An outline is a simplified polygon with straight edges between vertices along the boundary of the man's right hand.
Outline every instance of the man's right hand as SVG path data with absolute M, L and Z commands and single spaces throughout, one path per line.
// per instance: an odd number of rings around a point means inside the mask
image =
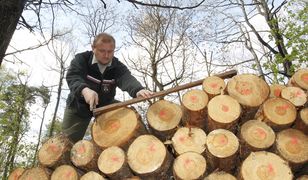
M 98 94 L 94 91 L 87 87 L 83 88 L 85 89 L 82 89 L 81 93 L 84 97 L 87 104 L 89 104 L 90 108 L 90 111 L 94 110 L 92 109 L 95 108 L 97 104 L 98 106 L 99 97 L 98 99 Z

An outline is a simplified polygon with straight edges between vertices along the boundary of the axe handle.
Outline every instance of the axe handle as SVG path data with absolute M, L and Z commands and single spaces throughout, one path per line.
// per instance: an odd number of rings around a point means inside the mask
M 142 97 L 134 98 L 130 100 L 122 102 L 112 104 L 105 106 L 99 108 L 93 109 L 93 113 L 95 117 L 96 116 L 102 113 L 103 113 L 123 107 L 136 103 L 150 99 L 167 95 L 168 94 L 193 87 L 200 85 L 203 83 L 204 79 L 200 79 L 202 80 L 199 80 L 182 85 L 172 88 L 158 92 L 154 93 L 151 97 L 145 98 Z M 237 71 L 235 70 L 232 70 L 219 74 L 214 75 L 217 76 L 223 79 L 228 78 L 230 78 L 236 75 L 237 73 Z

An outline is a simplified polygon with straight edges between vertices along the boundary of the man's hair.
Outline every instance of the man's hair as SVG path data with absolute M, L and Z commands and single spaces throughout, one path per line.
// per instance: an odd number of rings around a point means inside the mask
M 101 33 L 95 36 L 97 37 L 94 38 L 92 46 L 95 46 L 100 43 L 113 43 L 115 47 L 115 40 L 112 35 L 105 33 Z

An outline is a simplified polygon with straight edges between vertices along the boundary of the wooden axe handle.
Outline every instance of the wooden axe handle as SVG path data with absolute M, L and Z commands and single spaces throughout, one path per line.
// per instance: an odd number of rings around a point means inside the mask
M 142 97 L 134 98 L 130 100 L 122 102 L 112 104 L 98 108 L 94 109 L 93 112 L 94 116 L 96 116 L 102 113 L 103 113 L 123 107 L 136 103 L 150 99 L 157 97 L 165 96 L 165 95 L 182 90 L 197 86 L 202 84 L 204 80 L 205 79 L 200 79 L 202 80 L 199 80 L 182 85 L 172 88 L 158 92 L 154 93 L 151 97 L 145 98 Z M 235 70 L 232 70 L 219 74 L 214 75 L 217 76 L 223 79 L 228 78 L 230 78 L 236 75 L 237 73 L 237 71 Z

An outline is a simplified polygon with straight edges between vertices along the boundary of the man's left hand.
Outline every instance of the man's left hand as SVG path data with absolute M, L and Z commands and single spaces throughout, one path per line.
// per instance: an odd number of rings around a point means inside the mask
M 136 95 L 138 97 L 148 98 L 152 96 L 153 94 L 153 92 L 145 89 L 141 89 L 143 90 L 138 91 Z

